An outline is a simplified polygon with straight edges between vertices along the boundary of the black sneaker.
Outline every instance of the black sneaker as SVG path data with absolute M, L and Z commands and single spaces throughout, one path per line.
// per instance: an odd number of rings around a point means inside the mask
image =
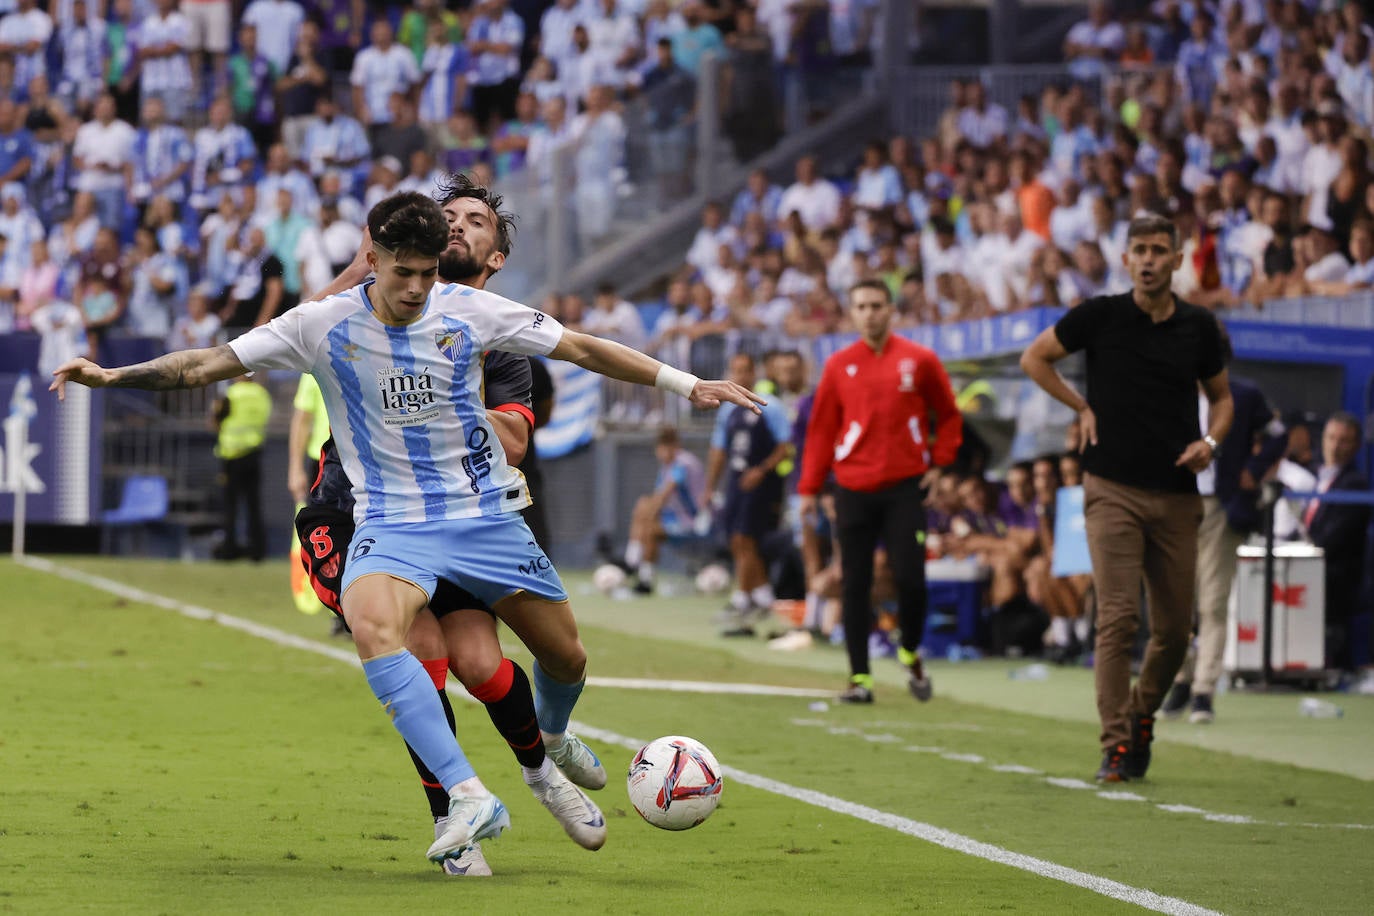
M 1102 763 L 1095 777 L 1098 782 L 1111 783 L 1129 781 L 1130 777 L 1126 771 L 1126 760 L 1130 752 L 1130 747 L 1123 743 L 1105 750 Z
M 1173 684 L 1160 709 L 1160 714 L 1164 717 L 1170 719 L 1179 717 L 1187 706 L 1191 695 L 1191 688 L 1189 683 L 1178 682 Z
M 917 657 L 912 663 L 909 668 L 908 687 L 913 696 L 920 702 L 930 701 L 933 690 L 930 677 L 925 673 L 921 658 Z
M 647 582 L 642 580 L 636 579 L 635 583 L 632 588 L 633 593 L 639 595 L 652 595 L 654 591 L 654 586 L 652 582 Z
M 871 704 L 874 700 L 872 690 L 862 685 L 852 683 L 835 698 L 838 702 L 850 704 Z
M 1132 739 L 1124 766 L 1126 775 L 1133 779 L 1140 779 L 1144 777 L 1151 761 L 1151 745 L 1153 737 L 1154 716 L 1137 716 L 1132 719 L 1131 728 Z
M 1192 710 L 1189 716 L 1189 722 L 1195 724 L 1207 724 L 1213 722 L 1215 717 L 1211 694 L 1199 693 L 1192 697 Z

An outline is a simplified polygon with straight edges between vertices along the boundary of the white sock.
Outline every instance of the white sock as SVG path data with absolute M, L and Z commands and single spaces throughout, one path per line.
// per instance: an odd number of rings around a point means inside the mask
M 743 611 L 748 609 L 750 601 L 747 593 L 739 589 L 734 589 L 731 594 L 729 599 L 732 609 L 738 611 Z
M 550 751 L 555 750 L 561 747 L 566 738 L 566 732 L 555 735 L 541 731 L 541 738 L 545 745 L 546 751 Z
M 451 797 L 455 796 L 472 797 L 483 797 L 490 794 L 478 777 L 474 776 L 459 783 L 452 788 L 449 793 Z
M 763 609 L 771 609 L 775 599 L 774 593 L 771 584 L 764 584 L 753 589 L 750 593 L 750 598 L 754 606 Z
M 804 626 L 808 629 L 819 629 L 821 624 L 822 608 L 822 601 L 819 595 L 813 592 L 808 592 L 805 597 L 805 605 Z
M 1066 646 L 1070 643 L 1071 629 L 1071 623 L 1069 618 L 1063 617 L 1055 617 L 1051 619 L 1050 628 L 1050 632 L 1052 644 L 1056 646 Z
M 536 783 L 542 783 L 547 781 L 550 776 L 554 765 L 551 760 L 546 756 L 540 767 L 536 768 L 521 766 L 522 773 L 525 783 L 532 786 Z
M 1089 636 L 1090 630 L 1090 621 L 1085 615 L 1074 619 L 1072 625 L 1074 634 L 1080 642 L 1086 642 Z
M 637 567 L 643 559 L 643 546 L 638 540 L 632 540 L 627 543 L 624 556 L 624 563 L 631 568 Z
M 650 584 L 653 582 L 655 569 L 653 563 L 647 561 L 643 561 L 637 564 L 637 577 L 640 582 Z

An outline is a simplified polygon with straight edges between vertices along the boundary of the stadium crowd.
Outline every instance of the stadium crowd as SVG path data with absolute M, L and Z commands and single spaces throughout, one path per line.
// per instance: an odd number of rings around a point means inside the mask
M 872 2 L 803 6 L 625 0 L 560 0 L 509 7 L 504 0 L 445 6 L 433 0 L 366 6 L 362 0 L 51 0 L 0 3 L 0 297 L 0 334 L 34 331 L 44 334 L 44 366 L 119 337 L 164 340 L 169 348 L 197 344 L 262 323 L 322 286 L 356 248 L 363 214 L 378 200 L 399 190 L 431 190 L 442 171 L 465 171 L 489 187 L 522 180 L 547 185 L 554 151 L 571 148 L 580 233 L 592 239 L 605 232 L 623 169 L 627 128 L 620 111 L 629 99 L 647 100 L 654 176 L 669 186 L 685 172 L 696 77 L 708 52 L 727 59 L 736 102 L 723 107 L 727 130 L 741 156 L 757 155 L 781 133 L 775 82 L 817 69 L 863 62 L 872 25 Z
M 624 308 L 587 320 L 601 332 L 660 348 L 683 336 L 694 339 L 732 330 L 753 330 L 777 345 L 848 329 L 840 300 L 854 281 L 877 276 L 890 287 L 906 326 L 981 318 L 1036 305 L 1072 306 L 1096 294 L 1121 292 L 1130 285 L 1121 263 L 1129 217 L 1150 210 L 1174 217 L 1186 242 L 1175 291 L 1198 304 L 1221 309 L 1291 296 L 1343 294 L 1374 284 L 1374 194 L 1369 143 L 1374 120 L 1373 29 L 1359 6 L 1273 2 L 1157 3 L 1150 18 L 1122 27 L 1099 2 L 1065 40 L 1070 79 L 1021 97 L 1014 113 L 990 100 L 982 82 L 956 80 L 932 136 L 896 136 L 871 142 L 854 171 L 826 177 L 811 157 L 800 160 L 791 183 L 780 185 L 758 170 L 734 199 L 707 203 L 695 239 L 653 325 Z M 572 321 L 591 314 L 580 294 L 560 304 Z

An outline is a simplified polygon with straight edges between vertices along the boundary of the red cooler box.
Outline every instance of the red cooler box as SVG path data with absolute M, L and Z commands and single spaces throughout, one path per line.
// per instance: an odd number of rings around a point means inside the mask
M 1271 668 L 1275 671 L 1319 671 L 1325 667 L 1325 610 L 1323 549 L 1307 544 L 1283 544 L 1275 546 L 1271 656 Z M 1225 670 L 1233 675 L 1262 672 L 1264 601 L 1264 547 L 1246 545 L 1237 550 L 1237 573 L 1229 599 L 1228 628 L 1224 657 Z

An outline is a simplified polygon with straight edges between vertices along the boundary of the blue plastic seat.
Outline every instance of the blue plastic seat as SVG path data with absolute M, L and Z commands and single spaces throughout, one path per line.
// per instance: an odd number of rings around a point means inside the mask
M 136 475 L 128 477 L 125 481 L 119 507 L 103 512 L 103 522 L 112 525 L 125 525 L 159 521 L 166 517 L 169 507 L 169 494 L 166 480 L 159 476 Z

